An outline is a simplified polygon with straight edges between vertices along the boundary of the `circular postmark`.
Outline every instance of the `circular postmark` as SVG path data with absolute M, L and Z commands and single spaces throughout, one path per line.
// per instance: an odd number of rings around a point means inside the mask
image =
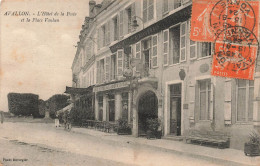
M 216 35 L 222 32 L 222 30 L 228 28 L 236 26 L 241 26 L 246 28 L 250 30 L 250 31 L 254 31 L 256 20 L 255 12 L 252 6 L 248 2 L 239 0 L 220 0 L 215 4 L 210 13 L 210 25 L 213 29 L 213 30 Z
M 215 43 L 215 49 L 213 65 L 217 68 L 221 68 L 222 70 L 231 71 L 247 70 L 249 68 L 254 64 L 257 56 L 258 51 L 259 43 L 254 33 L 250 30 L 244 27 L 240 26 L 232 26 L 225 29 L 223 30 L 217 35 Z

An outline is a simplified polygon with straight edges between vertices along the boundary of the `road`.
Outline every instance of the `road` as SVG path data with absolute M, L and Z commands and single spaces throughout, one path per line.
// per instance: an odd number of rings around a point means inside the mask
M 216 166 L 219 164 L 208 161 L 187 156 L 182 156 L 173 152 L 165 151 L 145 146 L 106 140 L 101 137 L 92 135 L 66 131 L 61 128 L 56 129 L 53 124 L 35 123 L 14 123 L 8 122 L 0 126 L 0 162 L 2 162 L 4 166 L 19 166 L 23 165 L 52 166 L 108 166 L 138 165 L 143 166 L 180 166 L 187 165 L 200 166 L 204 165 L 211 166 Z M 14 158 L 18 161 L 13 161 Z

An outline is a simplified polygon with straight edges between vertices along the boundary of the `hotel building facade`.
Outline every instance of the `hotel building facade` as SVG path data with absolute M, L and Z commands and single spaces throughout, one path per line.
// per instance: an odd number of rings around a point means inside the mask
M 260 123 L 260 96 L 259 92 L 260 76 L 260 69 L 256 67 L 255 80 L 251 81 L 211 76 L 211 65 L 214 43 L 196 42 L 190 40 L 190 24 L 192 4 L 191 0 L 104 0 L 100 5 L 93 1 L 89 1 L 89 17 L 86 17 L 80 33 L 76 54 L 72 65 L 73 81 L 72 89 L 88 89 L 81 93 L 74 91 L 73 98 L 74 103 L 81 106 L 87 103 L 92 103 L 92 109 L 96 120 L 114 122 L 121 118 L 127 119 L 132 128 L 132 134 L 138 137 L 146 134 L 146 119 L 151 118 L 158 118 L 161 123 L 161 129 L 164 137 L 184 137 L 192 129 L 210 131 L 222 131 L 230 133 L 231 137 L 230 148 L 242 149 L 251 131 L 258 130 Z

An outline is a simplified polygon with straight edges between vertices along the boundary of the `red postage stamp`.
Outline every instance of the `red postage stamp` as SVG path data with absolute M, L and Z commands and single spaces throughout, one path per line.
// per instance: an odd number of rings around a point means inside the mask
M 215 47 L 215 52 L 213 56 L 212 67 L 211 74 L 215 76 L 220 76 L 225 77 L 245 79 L 254 80 L 254 74 L 256 58 L 258 53 L 258 42 L 256 36 L 249 30 L 241 26 L 234 26 L 236 27 L 231 27 L 224 30 L 217 36 Z
M 258 37 L 258 27 L 259 5 L 259 1 L 251 1 L 229 0 L 193 0 L 192 12 L 191 23 L 191 28 L 190 39 L 194 41 L 209 42 L 214 42 L 218 34 L 225 29 L 234 26 L 242 26 L 248 29 L 253 32 Z
M 218 76 L 245 79 L 254 79 L 255 64 L 258 52 L 259 43 L 257 38 L 258 34 L 258 29 L 259 21 L 258 23 L 259 9 L 259 1 L 224 0 L 193 0 L 190 39 L 194 41 L 205 42 L 215 42 L 215 48 L 213 58 L 211 75 Z

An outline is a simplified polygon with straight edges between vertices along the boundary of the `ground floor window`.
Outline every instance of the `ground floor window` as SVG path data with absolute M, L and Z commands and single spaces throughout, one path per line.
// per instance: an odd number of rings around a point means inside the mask
M 103 96 L 98 96 L 98 112 L 99 116 L 98 120 L 102 121 L 103 119 Z
M 239 79 L 241 80 L 237 80 L 237 101 L 236 108 L 237 106 L 237 121 L 240 122 L 248 122 L 253 121 L 253 106 L 254 88 L 254 81 L 250 80 L 243 80 Z
M 115 95 L 111 94 L 109 95 L 108 96 L 108 114 L 109 116 L 108 117 L 109 121 L 115 121 Z
M 210 104 L 211 88 L 211 83 L 210 79 L 206 79 L 208 80 L 202 80 L 198 81 L 199 87 L 199 98 L 200 114 L 200 120 L 209 120 L 210 118 Z

